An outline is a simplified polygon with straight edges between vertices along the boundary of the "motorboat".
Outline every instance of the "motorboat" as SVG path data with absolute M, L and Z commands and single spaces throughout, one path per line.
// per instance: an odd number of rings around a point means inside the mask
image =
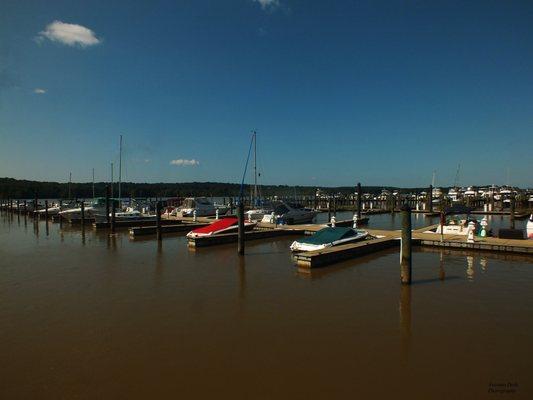
M 533 239 L 533 214 L 531 214 L 526 226 L 527 238 L 529 239 Z
M 199 217 L 206 216 L 211 216 L 215 215 L 218 209 L 220 214 L 224 214 L 227 212 L 228 208 L 221 207 L 217 208 L 210 200 L 205 197 L 188 197 L 190 198 L 185 198 L 181 206 L 173 211 L 171 214 L 184 217 L 191 217 L 195 215 Z
M 486 216 L 481 220 L 477 220 L 470 216 L 471 209 L 467 207 L 455 205 L 445 210 L 444 217 L 445 218 L 444 223 L 440 222 L 434 231 L 427 231 L 438 234 L 461 235 L 468 235 L 470 222 L 472 222 L 474 226 L 474 235 L 482 236 L 482 230 L 485 229 L 485 235 L 488 235 L 490 230 Z
M 281 201 L 273 204 L 274 223 L 287 224 L 310 223 L 317 214 L 313 209 L 305 208 L 300 205 L 292 203 L 286 203 Z M 264 216 L 262 222 L 270 223 L 272 218 L 272 214 Z
M 129 206 L 119 210 L 115 212 L 115 221 L 149 220 L 156 220 L 156 215 L 150 212 L 152 207 L 149 203 L 145 201 L 141 201 L 132 199 Z M 104 205 L 104 209 L 97 211 L 94 216 L 96 222 L 106 222 L 107 218 L 105 214 L 105 203 Z M 111 210 L 109 213 L 109 218 L 113 217 Z
M 328 227 L 317 231 L 314 235 L 294 241 L 290 246 L 291 251 L 310 251 L 319 250 L 343 244 L 354 242 L 365 239 L 368 235 L 367 231 L 346 227 Z
M 198 228 L 191 231 L 187 234 L 187 237 L 192 238 L 210 236 L 218 234 L 236 232 L 238 229 L 238 218 L 232 217 L 226 217 L 228 218 L 223 218 L 216 221 L 207 226 Z M 254 228 L 256 224 L 255 222 L 244 221 L 245 230 L 249 230 Z
M 106 210 L 106 200 L 105 196 L 100 198 L 96 198 L 93 202 L 91 202 L 86 205 L 84 203 L 84 215 L 85 219 L 94 219 L 97 214 L 105 214 Z M 70 222 L 81 219 L 81 205 L 80 207 L 76 207 L 65 210 L 58 213 L 60 217 L 65 219 Z M 119 199 L 110 199 L 109 206 L 111 209 L 113 201 L 115 203 L 115 207 L 119 206 Z
M 246 219 L 249 221 L 261 221 L 264 217 L 266 215 L 271 216 L 271 215 L 274 210 L 272 204 L 266 203 L 258 205 L 258 207 L 252 209 L 245 212 Z
M 460 191 L 456 188 L 450 188 L 447 195 L 449 199 L 453 202 L 459 202 L 460 200 Z

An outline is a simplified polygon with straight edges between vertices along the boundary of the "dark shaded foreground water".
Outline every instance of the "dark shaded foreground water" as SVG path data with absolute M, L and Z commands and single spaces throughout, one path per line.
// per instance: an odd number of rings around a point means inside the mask
M 240 260 L 233 245 L 189 251 L 182 236 L 167 237 L 159 248 L 154 240 L 132 241 L 123 233 L 114 237 L 88 230 L 83 236 L 78 229 L 39 223 L 37 230 L 31 219 L 0 219 L 0 342 L 1 366 L 0 399 L 189 398 L 321 398 L 389 398 L 436 399 L 462 398 L 477 399 L 510 397 L 488 393 L 495 384 L 518 383 L 512 398 L 533 398 L 533 264 L 531 258 L 464 252 L 416 251 L 413 258 L 415 283 L 409 288 L 400 287 L 397 249 L 307 273 L 299 271 L 292 263 L 288 249 L 290 238 L 247 243 L 247 256 Z

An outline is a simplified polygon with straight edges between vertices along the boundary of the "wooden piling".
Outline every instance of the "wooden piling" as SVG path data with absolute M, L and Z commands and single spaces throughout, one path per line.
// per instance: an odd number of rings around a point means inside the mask
M 162 202 L 158 201 L 156 203 L 156 230 L 157 240 L 160 241 L 162 240 L 161 221 L 161 203 Z
M 411 271 L 412 267 L 411 260 L 411 242 L 412 238 L 411 215 L 411 210 L 407 204 L 402 207 L 402 224 L 401 245 L 400 256 L 401 278 L 401 284 L 411 284 Z
M 111 234 L 115 234 L 115 223 L 116 203 L 115 201 L 112 201 L 112 205 L 111 222 Z
M 433 211 L 433 186 L 431 185 L 429 186 L 428 201 L 428 209 L 431 214 Z
M 85 207 L 84 202 L 82 199 L 81 206 L 81 224 L 82 230 L 85 226 Z
M 38 214 L 36 212 L 38 209 L 38 196 L 36 191 L 35 195 L 34 204 L 33 216 L 35 217 L 37 216 L 38 218 Z
M 48 200 L 45 200 L 45 220 L 48 221 Z
M 240 255 L 244 255 L 245 243 L 245 237 L 244 214 L 244 205 L 242 199 L 239 201 L 238 208 L 238 254 Z
M 110 198 L 110 189 L 109 185 L 106 185 L 106 197 L 105 201 L 106 209 L 106 221 L 109 227 L 110 223 L 110 202 L 109 204 Z
M 515 229 L 515 197 L 512 193 L 510 200 L 510 227 L 511 229 Z
M 362 199 L 362 191 L 361 184 L 359 183 L 357 183 L 357 217 L 359 221 L 361 218 Z

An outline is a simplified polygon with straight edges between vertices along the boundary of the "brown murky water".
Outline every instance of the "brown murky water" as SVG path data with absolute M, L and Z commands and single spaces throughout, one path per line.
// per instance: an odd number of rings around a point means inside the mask
M 34 399 L 231 398 L 274 399 L 391 398 L 436 399 L 533 398 L 533 259 L 484 253 L 444 252 L 420 249 L 413 254 L 415 284 L 408 288 L 400 287 L 397 250 L 386 251 L 305 274 L 293 266 L 288 249 L 290 238 L 247 243 L 246 257 L 240 260 L 233 245 L 189 251 L 182 236 L 167 237 L 159 248 L 154 240 L 130 241 L 125 233 L 112 237 L 88 229 L 83 236 L 79 229 L 39 223 L 38 230 L 32 220 L 0 218 L 0 352 L 2 356 L 0 391 L 1 399 Z M 517 383 L 515 394 L 490 394 L 491 385 Z

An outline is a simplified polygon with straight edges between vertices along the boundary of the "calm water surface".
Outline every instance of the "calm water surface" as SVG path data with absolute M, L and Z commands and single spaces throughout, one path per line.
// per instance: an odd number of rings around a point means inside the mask
M 167 236 L 159 247 L 154 240 L 131 241 L 125 233 L 110 237 L 104 233 L 59 226 L 1 215 L 0 220 L 0 352 L 2 356 L 0 390 L 1 399 L 190 398 L 247 398 L 272 399 L 391 398 L 436 399 L 533 398 L 533 264 L 531 258 L 454 251 L 416 250 L 413 256 L 414 284 L 409 288 L 400 287 L 397 249 L 388 251 L 306 273 L 295 268 L 288 250 L 290 238 L 247 243 L 245 258 L 238 258 L 234 244 L 191 251 L 182 236 Z M 377 228 L 399 227 L 400 216 L 372 216 L 371 225 Z M 489 385 L 510 382 L 520 385 L 514 395 L 489 394 Z

